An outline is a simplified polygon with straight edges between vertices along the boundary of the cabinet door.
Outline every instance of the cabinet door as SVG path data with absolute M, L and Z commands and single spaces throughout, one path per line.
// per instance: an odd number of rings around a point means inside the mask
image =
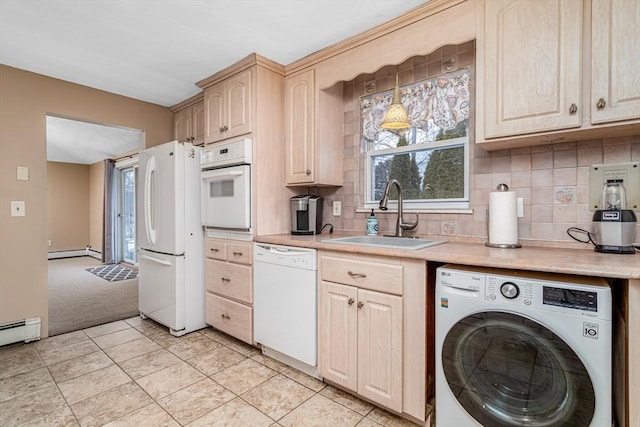
M 247 70 L 228 79 L 225 83 L 225 108 L 226 116 L 223 125 L 224 130 L 223 137 L 228 138 L 250 133 L 252 128 L 252 115 L 251 100 L 252 96 L 251 83 L 251 70 Z
M 640 72 L 638 68 L 640 60 L 640 2 L 632 0 L 600 0 L 592 2 L 592 86 L 590 103 L 591 107 L 591 123 L 599 123 L 630 119 L 640 118 Z
M 358 394 L 398 412 L 402 412 L 403 376 L 402 362 L 403 348 L 402 322 L 403 318 L 401 297 L 360 289 L 358 293 Z
M 204 107 L 204 102 L 199 102 L 191 107 L 191 111 L 192 125 L 191 136 L 194 138 L 192 142 L 196 145 L 200 145 L 204 143 L 205 116 Z
M 174 114 L 174 139 L 182 142 L 189 141 L 191 136 L 192 122 L 192 113 L 191 108 L 186 108 L 179 111 Z
M 204 92 L 204 106 L 205 112 L 204 123 L 205 143 L 215 142 L 224 139 L 224 133 L 223 128 L 224 120 L 224 82 L 222 82 L 205 89 Z
M 286 79 L 285 84 L 285 107 L 286 179 L 287 184 L 313 183 L 315 179 L 314 122 L 314 97 L 315 77 L 314 70 L 310 70 Z
M 485 51 L 484 88 L 485 138 L 533 133 L 581 126 L 581 61 L 582 39 L 582 0 L 487 0 L 485 4 L 485 21 L 484 25 Z
M 330 381 L 354 391 L 357 390 L 357 301 L 358 294 L 357 288 L 349 286 L 322 281 L 320 293 L 319 328 L 319 369 L 322 376 Z

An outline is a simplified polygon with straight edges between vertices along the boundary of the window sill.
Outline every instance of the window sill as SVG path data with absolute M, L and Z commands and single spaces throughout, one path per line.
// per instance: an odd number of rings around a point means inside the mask
M 466 215 L 474 213 L 474 210 L 469 208 L 465 209 L 453 209 L 417 208 L 419 209 L 404 208 L 402 213 L 435 214 L 461 214 Z M 387 214 L 385 213 L 396 214 L 398 210 L 394 207 L 390 207 L 390 209 L 386 211 L 381 210 L 378 208 L 374 208 L 374 213 Z M 364 207 L 356 208 L 356 213 L 370 213 L 372 209 Z

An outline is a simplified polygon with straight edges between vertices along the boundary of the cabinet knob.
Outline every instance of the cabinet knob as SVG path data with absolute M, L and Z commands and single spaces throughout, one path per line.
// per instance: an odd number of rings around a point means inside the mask
M 604 98 L 600 98 L 597 102 L 596 105 L 598 109 L 601 109 L 605 108 L 606 104 L 606 102 Z
M 311 170 L 309 169 L 308 168 L 305 172 L 308 177 L 311 173 Z
M 578 109 L 576 104 L 574 103 L 572 103 L 569 109 L 569 113 L 571 114 L 575 114 L 576 113 Z
M 356 301 L 352 298 L 349 298 L 348 302 L 348 306 L 349 304 L 350 306 L 354 304 L 353 303 Z
M 353 278 L 365 278 L 366 276 L 366 274 L 362 273 L 356 273 L 351 271 L 347 271 L 348 275 Z
M 357 306 L 360 310 L 364 305 L 365 304 L 361 301 L 359 301 L 357 305 Z
M 221 314 L 222 319 L 229 320 L 230 320 L 231 317 L 229 315 Z

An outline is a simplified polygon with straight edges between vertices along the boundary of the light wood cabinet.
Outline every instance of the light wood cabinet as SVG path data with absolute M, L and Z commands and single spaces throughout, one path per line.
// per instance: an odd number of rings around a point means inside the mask
M 590 103 L 591 109 L 591 124 L 603 123 L 623 120 L 636 119 L 640 117 L 640 71 L 638 67 L 640 63 L 640 47 L 638 43 L 640 39 L 640 2 L 625 0 L 598 0 L 592 2 L 592 26 L 591 30 L 592 64 L 591 93 Z
M 253 320 L 252 243 L 232 240 L 207 237 L 205 244 L 205 268 L 206 300 L 205 321 L 211 326 L 250 344 L 253 344 L 252 324 Z
M 423 261 L 365 255 L 348 254 L 329 251 L 319 251 L 320 298 L 319 303 L 319 371 L 325 380 L 368 399 L 396 412 L 404 413 L 421 420 L 425 419 L 427 365 L 426 346 L 426 267 Z
M 582 0 L 491 0 L 485 2 L 484 46 L 485 52 L 485 88 L 484 99 L 485 137 L 490 138 L 574 127 L 579 127 L 581 123 L 580 113 L 581 81 L 579 77 L 581 69 L 582 17 Z
M 635 42 L 640 36 L 640 4 L 634 1 L 620 0 L 587 1 L 583 0 L 478 0 L 478 16 L 476 116 L 476 141 L 488 150 L 598 138 L 634 135 L 640 132 L 640 78 L 636 77 L 640 54 Z
M 312 68 L 287 77 L 285 81 L 285 106 L 286 184 L 292 186 L 299 185 L 312 186 L 341 186 L 343 179 L 342 162 L 342 84 L 337 84 L 327 90 L 318 90 L 315 79 L 315 70 Z
M 204 144 L 204 106 L 203 95 L 199 94 L 194 98 L 192 98 L 172 108 L 174 115 L 174 139 L 183 142 L 190 142 L 196 145 L 200 145 Z
M 252 132 L 252 71 L 248 69 L 204 89 L 204 106 L 206 113 L 204 117 L 204 134 L 205 143 L 211 143 L 246 134 Z
M 323 346 L 321 350 L 327 358 L 322 365 L 321 375 L 326 379 L 356 392 L 360 395 L 398 412 L 402 412 L 402 318 L 402 297 L 324 281 L 321 285 L 322 314 L 322 334 L 321 339 Z

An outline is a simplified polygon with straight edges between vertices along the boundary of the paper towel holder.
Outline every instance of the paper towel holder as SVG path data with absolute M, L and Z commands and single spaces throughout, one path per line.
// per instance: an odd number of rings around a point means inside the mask
M 500 244 L 490 243 L 488 240 L 485 244 L 485 246 L 495 248 L 520 248 L 523 246 L 519 243 L 511 244 Z M 510 190 L 507 184 L 502 183 L 496 186 L 496 190 L 501 192 Z M 487 208 L 486 212 L 487 234 L 489 237 L 490 219 L 489 214 L 489 210 Z

